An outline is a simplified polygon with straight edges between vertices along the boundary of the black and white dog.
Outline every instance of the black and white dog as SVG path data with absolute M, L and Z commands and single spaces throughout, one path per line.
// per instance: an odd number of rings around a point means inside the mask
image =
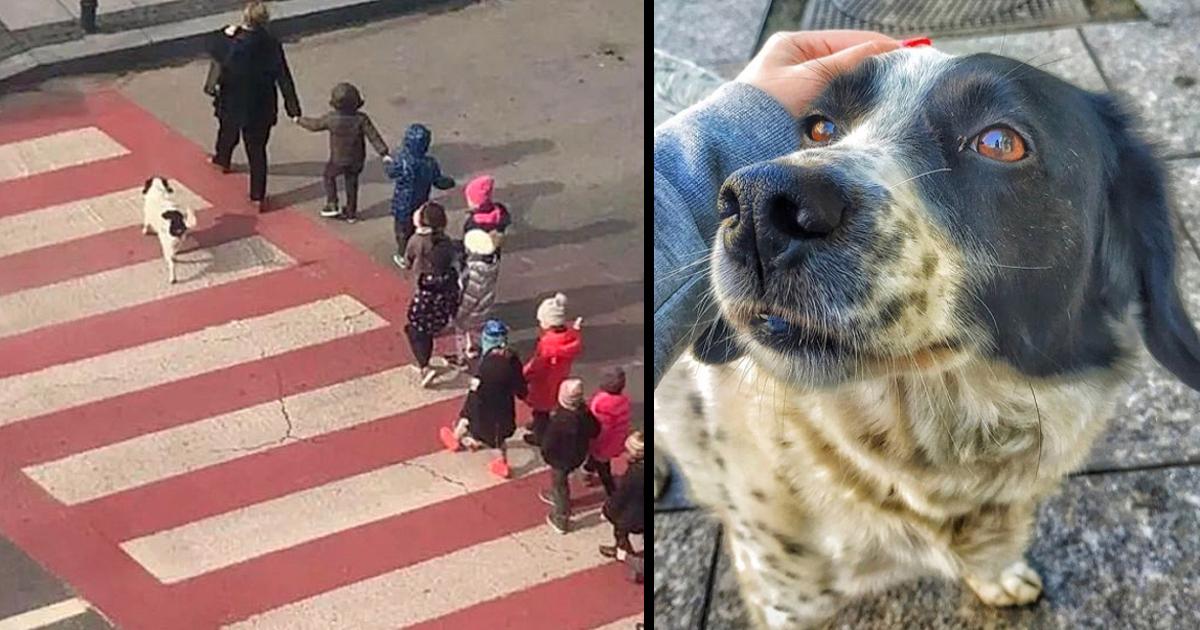
M 187 231 L 196 226 L 196 219 L 193 209 L 180 207 L 174 200 L 173 191 L 167 178 L 156 176 L 146 180 L 143 187 L 143 224 L 142 229 L 144 234 L 157 234 L 163 257 L 167 265 L 169 283 L 176 283 L 175 264 L 175 256 Z
M 822 622 L 847 599 L 929 571 L 963 581 L 988 605 L 1005 606 L 1032 602 L 1041 593 L 1041 578 L 1024 560 L 1037 504 L 1084 460 L 1140 354 L 1139 336 L 1153 357 L 1190 387 L 1200 389 L 1200 339 L 1183 306 L 1175 281 L 1176 248 L 1162 167 L 1117 103 L 1014 60 L 987 54 L 958 57 L 919 47 L 872 58 L 851 73 L 835 78 L 799 121 L 800 151 L 741 169 L 727 179 L 719 195 L 720 227 L 711 252 L 711 279 L 721 318 L 655 391 L 655 436 L 684 470 L 695 499 L 711 507 L 724 523 L 743 594 L 760 628 L 794 628 Z

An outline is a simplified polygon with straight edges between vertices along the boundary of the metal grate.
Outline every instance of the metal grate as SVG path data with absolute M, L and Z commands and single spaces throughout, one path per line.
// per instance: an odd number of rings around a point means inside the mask
M 799 29 L 820 29 L 839 28 L 876 30 L 891 34 L 959 34 L 1002 29 L 1041 27 L 1088 22 L 1091 15 L 1082 0 L 809 0 L 804 7 Z M 780 5 L 794 5 L 797 0 L 775 0 L 772 12 Z M 786 28 L 768 18 L 768 29 Z

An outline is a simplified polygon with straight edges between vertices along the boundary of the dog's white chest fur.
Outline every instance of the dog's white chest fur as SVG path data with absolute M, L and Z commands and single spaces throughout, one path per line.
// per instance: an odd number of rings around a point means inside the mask
M 799 628 L 829 617 L 844 600 L 924 573 L 964 579 L 985 602 L 995 605 L 1026 603 L 1040 594 L 1040 578 L 1021 560 L 1038 500 L 1054 490 L 1063 474 L 1080 464 L 1109 411 L 1109 400 L 1094 389 L 1109 381 L 1099 376 L 1094 384 L 1007 382 L 986 366 L 987 379 L 977 378 L 970 365 L 943 379 L 928 375 L 920 388 L 913 382 L 882 381 L 855 384 L 823 392 L 797 391 L 777 382 L 746 360 L 711 368 L 684 358 L 663 380 L 655 391 L 656 436 L 684 470 L 696 501 L 712 507 L 724 524 L 743 594 L 762 628 Z M 957 414 L 956 426 L 944 426 L 939 419 Z

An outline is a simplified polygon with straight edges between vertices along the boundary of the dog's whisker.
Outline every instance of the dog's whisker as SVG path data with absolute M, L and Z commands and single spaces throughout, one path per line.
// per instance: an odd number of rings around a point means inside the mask
M 936 169 L 930 170 L 908 178 L 896 183 L 887 186 L 885 190 L 889 191 L 898 186 L 925 176 L 942 172 L 948 172 L 952 170 L 948 166 Z

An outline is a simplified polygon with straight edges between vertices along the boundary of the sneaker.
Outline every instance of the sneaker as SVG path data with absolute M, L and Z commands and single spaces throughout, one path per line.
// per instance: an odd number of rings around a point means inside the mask
M 431 368 L 425 368 L 421 374 L 421 387 L 429 387 L 437 376 L 437 371 Z
M 599 552 L 602 556 L 615 559 L 617 556 L 617 546 L 601 545 L 599 547 Z
M 408 263 L 406 259 L 400 254 L 396 254 L 392 256 L 393 263 L 401 269 L 408 269 Z
M 527 432 L 521 439 L 527 444 L 535 447 L 540 446 L 539 442 L 533 432 Z
M 338 218 L 341 214 L 340 210 L 334 205 L 325 205 L 320 212 L 320 216 L 327 218 Z
M 568 530 L 568 524 L 565 520 L 561 525 L 555 521 L 555 520 L 551 515 L 547 515 L 546 520 L 547 524 L 553 529 L 560 534 L 566 534 Z
M 356 216 L 343 214 L 338 217 L 348 224 L 355 224 L 358 220 Z
M 461 447 L 460 441 L 452 430 L 448 427 L 442 427 L 439 431 L 439 438 L 448 451 L 455 452 L 459 451 Z
M 548 495 L 548 490 L 540 490 L 538 494 L 538 498 L 545 504 L 553 506 L 554 502 L 552 498 Z
M 488 467 L 490 472 L 498 477 L 506 479 L 510 477 L 511 473 L 510 467 L 503 458 L 496 458 L 489 463 Z

